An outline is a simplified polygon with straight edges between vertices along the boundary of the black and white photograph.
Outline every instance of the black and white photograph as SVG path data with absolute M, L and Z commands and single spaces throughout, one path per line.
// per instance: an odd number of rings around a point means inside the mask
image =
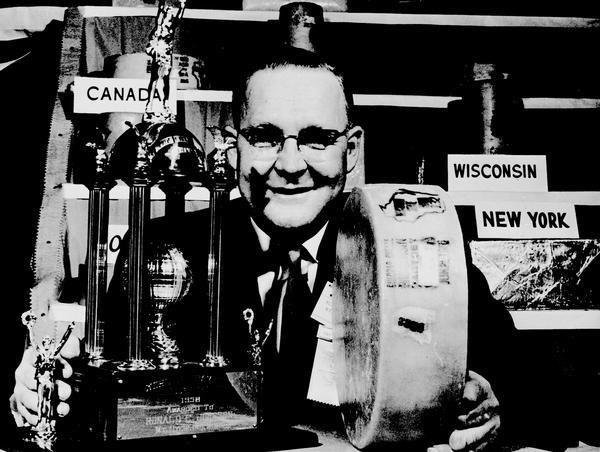
M 600 4 L 584 0 L 314 0 L 302 3 L 283 0 L 9 0 L 0 5 L 0 124 L 5 194 L 3 241 L 7 247 L 2 282 L 3 360 L 0 452 L 161 451 L 454 452 L 600 452 L 600 64 Z

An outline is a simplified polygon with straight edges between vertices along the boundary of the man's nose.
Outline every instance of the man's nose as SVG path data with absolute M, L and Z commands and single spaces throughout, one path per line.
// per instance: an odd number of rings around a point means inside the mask
M 305 170 L 307 167 L 306 161 L 300 151 L 295 137 L 291 136 L 286 138 L 277 156 L 277 159 L 275 163 L 275 168 L 278 170 L 290 173 L 297 173 Z

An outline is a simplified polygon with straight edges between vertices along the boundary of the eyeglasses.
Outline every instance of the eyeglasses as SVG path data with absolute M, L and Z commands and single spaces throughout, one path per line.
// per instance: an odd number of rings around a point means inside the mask
M 243 136 L 251 146 L 259 150 L 270 151 L 279 151 L 287 139 L 294 138 L 300 151 L 323 151 L 328 147 L 333 145 L 337 142 L 339 138 L 345 135 L 349 129 L 348 127 L 341 131 L 330 129 L 325 129 L 315 126 L 308 127 L 300 130 L 297 135 L 284 135 L 282 131 L 278 127 L 267 125 L 250 127 L 240 130 L 239 134 Z

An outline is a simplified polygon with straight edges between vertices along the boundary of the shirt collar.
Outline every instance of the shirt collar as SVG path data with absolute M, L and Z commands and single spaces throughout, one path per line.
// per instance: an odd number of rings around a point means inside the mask
M 308 251 L 314 262 L 318 262 L 317 257 L 318 250 L 328 224 L 328 221 L 319 231 L 303 243 L 303 247 Z M 257 225 L 253 218 L 250 219 L 257 236 L 261 250 L 264 252 L 268 252 L 270 245 L 271 237 Z

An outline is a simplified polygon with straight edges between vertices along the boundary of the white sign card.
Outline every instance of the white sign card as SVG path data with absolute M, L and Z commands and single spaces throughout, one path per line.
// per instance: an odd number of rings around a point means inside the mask
M 114 224 L 109 224 L 108 228 L 107 261 L 108 264 L 115 264 L 118 254 L 120 250 L 123 239 L 128 229 L 128 225 Z
M 553 203 L 541 202 L 537 203 L 525 202 L 496 202 L 492 203 L 479 203 L 475 205 L 477 230 L 479 238 L 505 238 L 516 239 L 549 238 L 578 238 L 579 234 L 574 205 L 567 203 Z
M 149 79 L 109 78 L 75 77 L 74 88 L 74 113 L 95 113 L 118 112 L 144 113 L 149 94 Z M 170 78 L 170 93 L 169 104 L 172 110 L 176 111 L 176 100 L 177 94 L 176 79 Z M 152 95 L 158 101 L 162 101 L 163 95 L 162 89 L 155 89 Z
M 472 154 L 454 154 L 448 156 L 448 191 L 508 191 L 531 192 L 548 192 L 546 156 L 540 155 L 494 155 Z

